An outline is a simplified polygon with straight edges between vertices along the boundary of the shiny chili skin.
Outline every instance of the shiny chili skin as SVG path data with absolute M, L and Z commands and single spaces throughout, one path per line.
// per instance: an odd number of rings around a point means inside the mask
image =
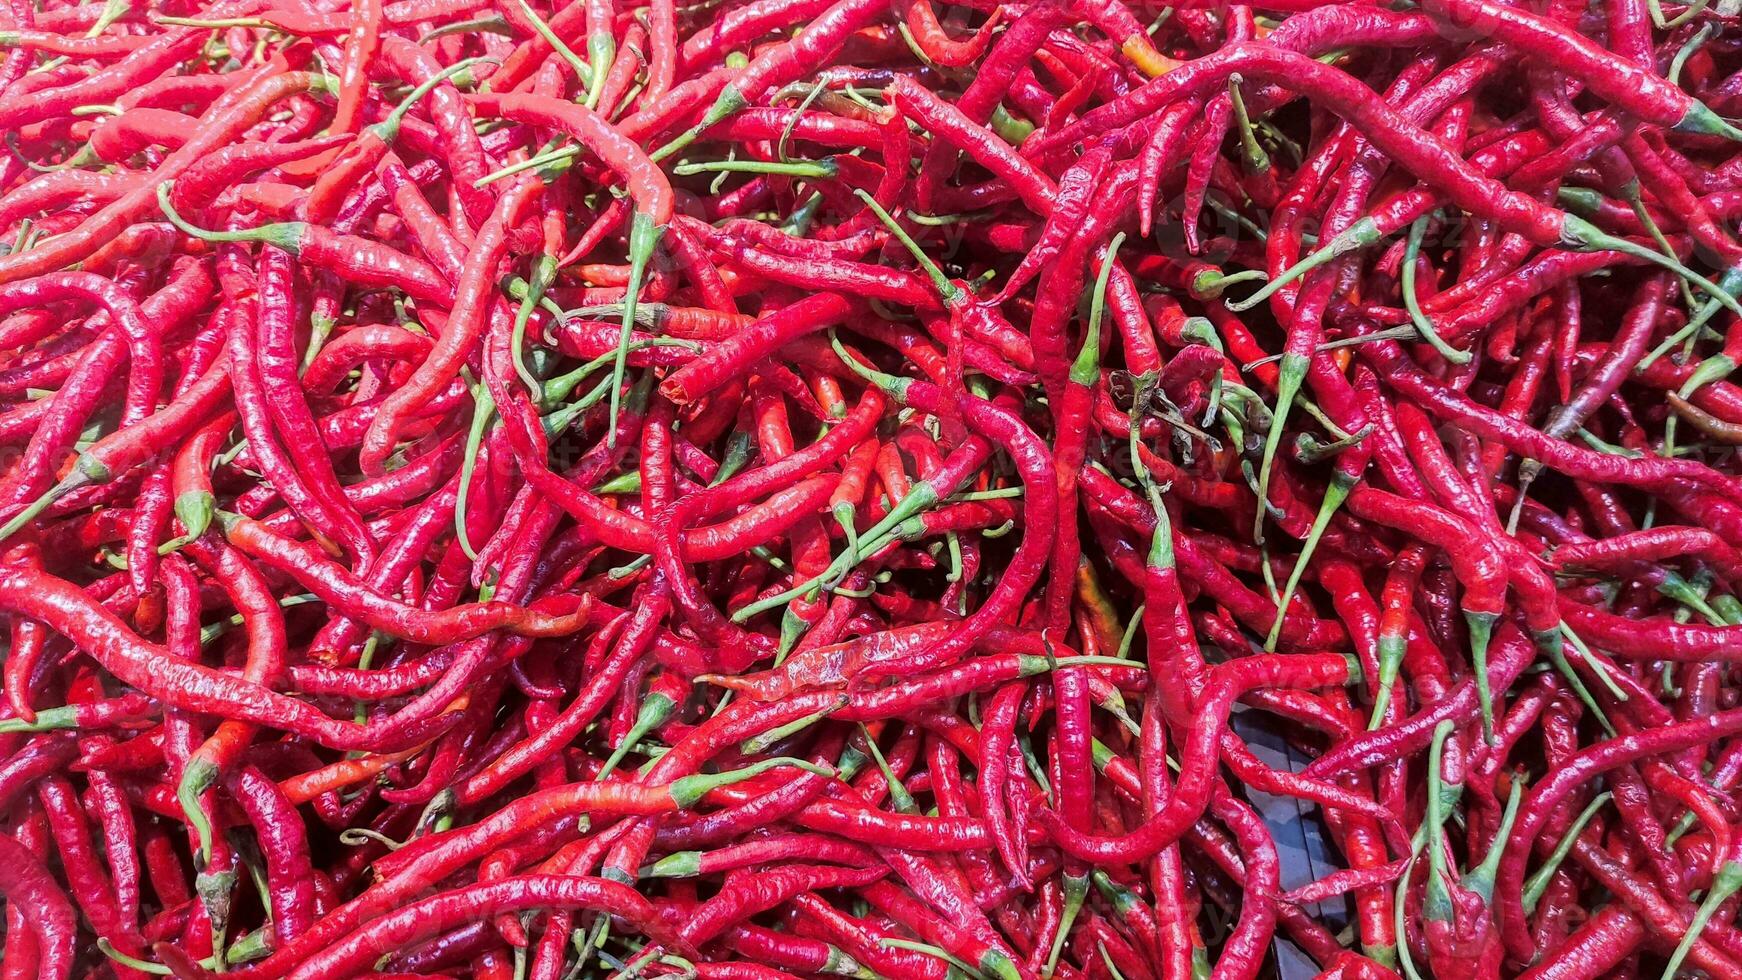
M 36 941 L 37 977 L 41 980 L 67 980 L 72 974 L 77 941 L 75 913 L 65 894 L 33 855 L 10 836 L 0 835 L 0 891 L 6 895 L 10 906 L 22 911 Z

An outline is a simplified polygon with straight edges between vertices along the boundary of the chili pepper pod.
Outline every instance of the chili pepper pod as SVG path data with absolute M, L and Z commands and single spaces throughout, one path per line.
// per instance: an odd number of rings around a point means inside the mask
M 209 970 L 260 980 L 316 971 L 560 975 L 600 969 L 729 976 L 826 970 L 1072 977 L 1254 975 L 1278 932 L 1332 976 L 1384 977 L 1406 952 L 1423 972 L 1590 976 L 1646 970 L 1681 943 L 1690 967 L 1727 976 L 1739 942 L 1721 912 L 1694 917 L 1725 854 L 1742 756 L 1729 718 L 1742 492 L 1726 445 L 1742 408 L 1728 379 L 1729 222 L 1739 210 L 1730 140 L 1664 124 L 1738 103 L 1724 18 L 1621 0 L 1592 15 L 1567 2 L 1521 12 L 1448 0 L 1422 12 L 1278 0 L 1258 11 L 1186 4 L 1153 23 L 1096 2 L 1013 6 L 777 0 L 619 11 L 582 0 L 490 11 L 473 0 L 406 0 L 336 15 L 250 6 L 164 21 L 97 7 L 14 11 L 30 48 L 0 59 L 0 116 L 21 120 L 0 166 L 1 268 L 20 304 L 0 322 L 4 521 L 49 491 L 0 559 L 0 598 L 11 632 L 0 798 L 18 803 L 11 835 L 83 909 L 74 946 L 136 922 L 117 969 Z M 1259 792 L 1319 805 L 1335 854 L 1305 886 L 1242 798 Z M 635 879 L 652 919 L 613 918 L 552 882 Z M 674 805 L 673 781 L 758 765 L 779 752 L 835 772 L 770 770 Z M 63 806 L 57 837 L 38 797 L 59 781 L 118 853 L 92 862 Z M 9 909 L 7 975 L 36 975 L 43 958 L 25 909 Z M 140 311 L 133 319 L 51 279 L 77 261 Z M 1297 774 L 1258 755 L 1247 724 L 1296 726 Z M 667 226 L 633 286 L 632 223 L 665 196 Z M 436 78 L 480 57 L 489 92 Z M 1495 20 L 1473 35 L 1444 30 L 1458 10 Z M 1448 788 L 1423 821 L 1422 766 Z M 1316 902 L 1356 903 L 1345 933 Z M 185 230 L 152 210 L 161 183 Z
M 478 111 L 553 126 L 599 154 L 623 177 L 639 206 L 630 220 L 628 255 L 631 268 L 624 299 L 624 309 L 618 356 L 612 367 L 611 423 L 614 431 L 624 367 L 624 349 L 632 327 L 639 291 L 649 262 L 672 212 L 670 187 L 663 174 L 641 150 L 586 108 L 531 96 L 488 96 L 473 101 Z
M 407 114 L 421 99 L 438 86 L 449 82 L 470 71 L 482 59 L 468 59 L 453 64 L 418 84 L 381 122 L 363 128 L 352 142 L 325 164 L 302 206 L 309 221 L 325 223 L 337 215 L 344 196 L 379 163 L 389 151 Z
M 212 411 L 228 394 L 227 362 L 219 361 L 175 402 L 133 427 L 100 442 L 83 452 L 70 473 L 0 529 L 0 539 L 8 536 L 62 496 L 84 486 L 109 481 L 159 452 L 178 430 Z
M 1497 975 L 1502 950 L 1492 930 L 1487 909 L 1502 846 L 1507 839 L 1521 799 L 1520 785 L 1513 784 L 1505 812 L 1489 854 L 1477 869 L 1457 882 L 1445 862 L 1438 822 L 1449 789 L 1440 777 L 1441 748 L 1450 726 L 1443 722 L 1438 728 L 1429 761 L 1429 876 L 1422 911 L 1431 964 L 1435 970 L 1474 970 L 1480 975 Z
M 688 686 L 679 679 L 670 675 L 661 675 L 653 684 L 637 713 L 633 724 L 619 740 L 611 756 L 606 759 L 597 778 L 604 780 L 627 753 L 644 737 L 664 724 L 681 704 L 688 692 Z
M 850 33 L 869 22 L 877 11 L 876 5 L 865 0 L 838 0 L 816 15 L 805 35 L 770 47 L 762 52 L 734 78 L 725 83 L 696 125 L 656 151 L 655 159 L 666 157 L 687 145 L 707 129 L 761 99 L 769 92 L 800 77 L 817 62 L 842 45 Z
M 271 244 L 298 257 L 373 285 L 405 288 L 413 296 L 444 304 L 450 301 L 452 289 L 444 277 L 423 261 L 385 246 L 350 236 L 338 235 L 325 227 L 302 222 L 290 222 L 260 226 L 242 231 L 213 232 L 190 225 L 173 209 L 170 184 L 162 184 L 157 191 L 159 204 L 167 218 L 184 233 L 204 240 L 224 242 L 259 242 Z
M 21 910 L 34 935 L 38 977 L 59 980 L 70 977 L 76 950 L 76 916 L 65 895 L 33 855 L 9 836 L 0 836 L 0 851 L 6 852 L 3 889 L 10 903 Z

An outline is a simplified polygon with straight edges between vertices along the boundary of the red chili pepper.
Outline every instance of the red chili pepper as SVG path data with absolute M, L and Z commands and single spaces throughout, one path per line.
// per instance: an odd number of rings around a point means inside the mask
M 0 244 L 0 443 L 13 453 L 0 485 L 0 607 L 8 621 L 0 801 L 15 803 L 12 842 L 90 913 L 61 929 L 71 950 L 106 938 L 120 976 L 161 968 L 188 976 L 462 972 L 556 980 L 596 954 L 614 970 L 729 976 L 854 971 L 1108 977 L 1254 976 L 1278 931 L 1333 977 L 1410 972 L 1590 976 L 1628 973 L 1666 953 L 1715 976 L 1734 973 L 1742 942 L 1725 917 L 1742 738 L 1726 718 L 1738 633 L 1742 492 L 1728 447 L 1742 441 L 1734 303 L 1738 166 L 1721 113 L 1741 104 L 1724 18 L 1617 0 L 1596 19 L 1568 0 L 1520 11 L 1483 0 L 1437 0 L 1420 12 L 1275 0 L 1260 10 L 1189 2 L 1154 23 L 1120 5 L 764 0 L 709 9 L 585 0 L 491 11 L 474 0 L 406 0 L 338 12 L 254 4 L 148 18 L 115 5 L 12 10 L 19 47 L 0 60 Z M 1250 808 L 1252 792 L 1318 804 L 1335 861 L 1303 888 Z M 4 975 L 71 970 L 15 900 Z M 1252 728 L 1297 725 L 1295 772 L 1257 751 Z M 590 875 L 639 883 L 633 923 L 594 907 L 618 898 Z M 1353 918 L 1334 932 L 1315 902 L 1348 894 Z M 233 897 L 252 860 L 262 901 Z
M 471 68 L 471 62 L 460 62 L 441 71 L 420 83 L 380 122 L 364 128 L 352 143 L 327 163 L 311 188 L 304 209 L 307 220 L 319 224 L 327 223 L 337 214 L 343 202 L 343 196 L 388 153 L 406 115 L 419 99 L 454 76 Z M 337 115 L 333 126 L 341 128 Z
M 5 857 L 0 873 L 0 892 L 5 894 L 11 907 L 19 909 L 34 938 L 35 946 L 36 976 L 45 980 L 66 980 L 72 973 L 77 946 L 75 913 L 66 896 L 36 857 L 9 836 L 0 835 L 0 854 Z
M 1049 834 L 1068 853 L 1093 862 L 1118 855 L 1153 854 L 1179 837 L 1209 804 L 1209 783 L 1226 714 L 1226 707 L 1242 689 L 1267 685 L 1313 687 L 1347 681 L 1349 665 L 1340 657 L 1318 657 L 1309 662 L 1301 657 L 1288 657 L 1286 662 L 1250 658 L 1223 666 L 1235 669 L 1213 671 L 1184 750 L 1188 758 L 1178 783 L 1163 812 L 1145 822 L 1140 830 L 1119 838 L 1099 838 L 1075 832 L 1044 810 L 1041 816 Z
M 833 325 L 854 312 L 854 305 L 841 295 L 821 293 L 759 319 L 670 375 L 660 383 L 660 392 L 670 401 L 681 406 L 702 398 L 734 377 L 750 369 L 761 359 L 793 339 Z
M 321 84 L 317 76 L 302 72 L 287 72 L 259 79 L 233 99 L 217 101 L 202 120 L 194 136 L 152 172 L 158 183 L 172 180 L 201 158 L 227 143 L 268 110 L 277 100 Z M 128 193 L 83 222 L 73 231 L 30 251 L 8 255 L 0 261 L 0 280 L 9 283 L 33 277 L 87 257 L 108 239 L 151 211 L 155 203 L 156 186 L 143 186 Z M 100 75 L 107 76 L 125 67 L 133 72 L 158 62 L 130 65 L 134 58 L 150 54 L 156 59 L 180 60 L 199 38 L 199 32 L 177 31 L 147 46 Z M 0 99 L 0 118 L 56 111 L 58 100 L 36 99 L 13 109 Z M 70 95 L 72 105 L 106 97 L 126 88 L 128 76 L 124 73 L 106 86 Z

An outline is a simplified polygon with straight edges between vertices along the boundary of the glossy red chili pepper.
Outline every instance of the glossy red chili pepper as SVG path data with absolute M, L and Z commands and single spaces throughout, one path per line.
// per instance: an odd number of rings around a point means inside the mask
M 11 8 L 21 47 L 1 60 L 0 279 L 19 299 L 0 319 L 1 519 L 0 600 L 9 633 L 0 781 L 16 843 L 88 910 L 69 935 L 189 976 L 399 972 L 559 978 L 577 968 L 727 976 L 856 972 L 1081 977 L 1253 976 L 1278 932 L 1332 976 L 1388 977 L 1405 955 L 1437 974 L 1589 976 L 1634 973 L 1679 946 L 1692 968 L 1727 976 L 1742 948 L 1725 915 L 1742 736 L 1727 726 L 1742 504 L 1729 445 L 1742 442 L 1733 300 L 1738 166 L 1719 112 L 1742 104 L 1723 17 L 1618 0 L 1596 17 L 1569 0 L 1517 10 L 1479 0 L 1437 0 L 1420 12 L 1278 0 L 1256 9 L 1187 3 L 1160 19 L 1092 0 L 1011 7 L 768 0 L 703 7 L 410 0 L 335 12 L 258 3 L 150 18 L 117 6 Z M 1307 885 L 1241 799 L 1256 792 L 1318 804 L 1334 854 Z M 639 881 L 635 924 L 513 882 L 592 880 Z M 24 909 L 8 908 L 6 977 L 35 975 L 48 957 Z M 1296 726 L 1293 768 L 1262 752 L 1253 729 Z M 815 769 L 721 777 L 789 756 Z M 1515 786 L 1530 841 L 1503 827 Z M 234 898 L 252 865 L 261 901 Z M 1321 899 L 1354 913 L 1331 930 Z
M 9 836 L 0 835 L 0 852 L 5 858 L 0 873 L 0 892 L 5 894 L 11 907 L 19 909 L 35 940 L 36 976 L 44 980 L 65 980 L 72 975 L 77 942 L 75 913 L 66 896 L 36 857 Z
M 705 396 L 734 377 L 748 371 L 761 359 L 793 339 L 831 326 L 853 313 L 854 307 L 845 297 L 830 293 L 820 293 L 761 318 L 671 374 L 660 383 L 660 393 L 673 403 L 681 406 Z

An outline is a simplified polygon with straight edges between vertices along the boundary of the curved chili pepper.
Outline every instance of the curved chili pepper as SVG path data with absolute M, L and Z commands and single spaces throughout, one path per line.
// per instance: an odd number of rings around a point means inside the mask
M 37 976 L 43 980 L 66 980 L 72 973 L 77 942 L 75 914 L 65 895 L 33 855 L 9 836 L 0 835 L 0 853 L 5 859 L 0 865 L 0 892 L 5 894 L 11 906 L 21 910 L 34 935 L 36 944 Z

